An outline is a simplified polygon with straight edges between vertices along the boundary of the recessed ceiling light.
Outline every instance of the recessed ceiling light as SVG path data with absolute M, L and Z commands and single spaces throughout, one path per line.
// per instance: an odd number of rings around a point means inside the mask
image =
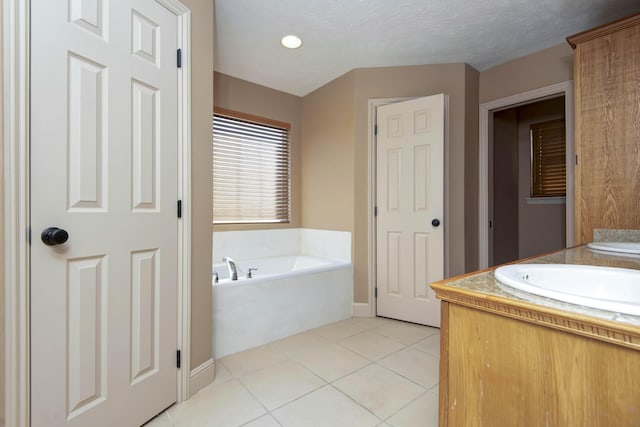
M 294 49 L 299 48 L 302 44 L 302 40 L 298 37 L 294 35 L 285 35 L 281 40 L 281 44 L 285 47 L 290 49 Z

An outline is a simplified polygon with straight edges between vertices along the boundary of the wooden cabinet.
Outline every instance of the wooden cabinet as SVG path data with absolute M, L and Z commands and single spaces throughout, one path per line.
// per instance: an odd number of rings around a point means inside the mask
M 567 39 L 575 49 L 574 64 L 575 108 L 575 150 L 577 157 L 575 172 L 575 244 L 593 241 L 593 228 L 628 229 L 640 229 L 640 13 L 631 17 L 572 36 Z
M 440 298 L 451 300 L 442 302 L 441 356 L 440 379 L 440 426 L 447 426 L 618 426 L 640 426 L 640 354 L 639 329 L 629 335 L 605 324 L 594 325 L 583 319 L 573 320 L 534 309 L 492 301 L 449 290 L 441 285 L 434 286 Z M 590 335 L 601 335 L 606 339 L 595 339 Z

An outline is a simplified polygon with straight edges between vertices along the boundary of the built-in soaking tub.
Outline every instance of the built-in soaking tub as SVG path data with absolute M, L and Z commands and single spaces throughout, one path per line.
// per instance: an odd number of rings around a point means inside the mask
M 238 270 L 238 281 L 230 281 L 226 264 L 214 263 L 213 270 L 218 276 L 218 283 L 212 283 L 214 357 L 219 358 L 229 354 L 248 349 L 323 325 L 350 317 L 353 298 L 353 273 L 351 263 L 347 261 L 300 255 L 257 258 L 245 260 L 235 259 Z M 258 268 L 252 274 L 252 278 L 246 278 L 249 268 Z

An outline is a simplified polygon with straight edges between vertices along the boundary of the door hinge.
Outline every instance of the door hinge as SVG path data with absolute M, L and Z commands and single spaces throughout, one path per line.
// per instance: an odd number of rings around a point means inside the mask
M 492 227 L 492 222 L 490 219 L 489 224 L 489 229 L 493 228 Z
M 374 135 L 377 135 L 378 131 L 378 126 L 376 123 L 374 126 Z
M 578 155 L 575 155 L 575 164 L 577 167 L 578 163 Z
M 374 208 L 374 216 L 377 217 L 378 213 L 378 208 L 376 205 Z
M 182 217 L 182 202 L 183 201 L 179 200 L 177 202 L 177 217 L 180 218 Z
M 179 370 L 181 367 L 181 350 L 177 350 L 177 354 L 176 365 Z
M 376 286 L 374 289 L 374 297 L 377 298 L 378 296 L 378 289 Z
M 182 68 L 182 51 L 179 47 L 179 49 L 177 49 L 177 68 Z

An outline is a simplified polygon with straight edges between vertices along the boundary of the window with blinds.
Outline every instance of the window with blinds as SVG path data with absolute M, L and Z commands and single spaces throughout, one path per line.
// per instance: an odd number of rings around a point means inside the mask
M 240 113 L 215 109 L 213 119 L 213 224 L 248 223 L 285 223 L 290 221 L 289 138 L 289 125 Z
M 530 125 L 531 145 L 531 197 L 557 197 L 566 195 L 566 157 L 565 124 L 564 118 Z

